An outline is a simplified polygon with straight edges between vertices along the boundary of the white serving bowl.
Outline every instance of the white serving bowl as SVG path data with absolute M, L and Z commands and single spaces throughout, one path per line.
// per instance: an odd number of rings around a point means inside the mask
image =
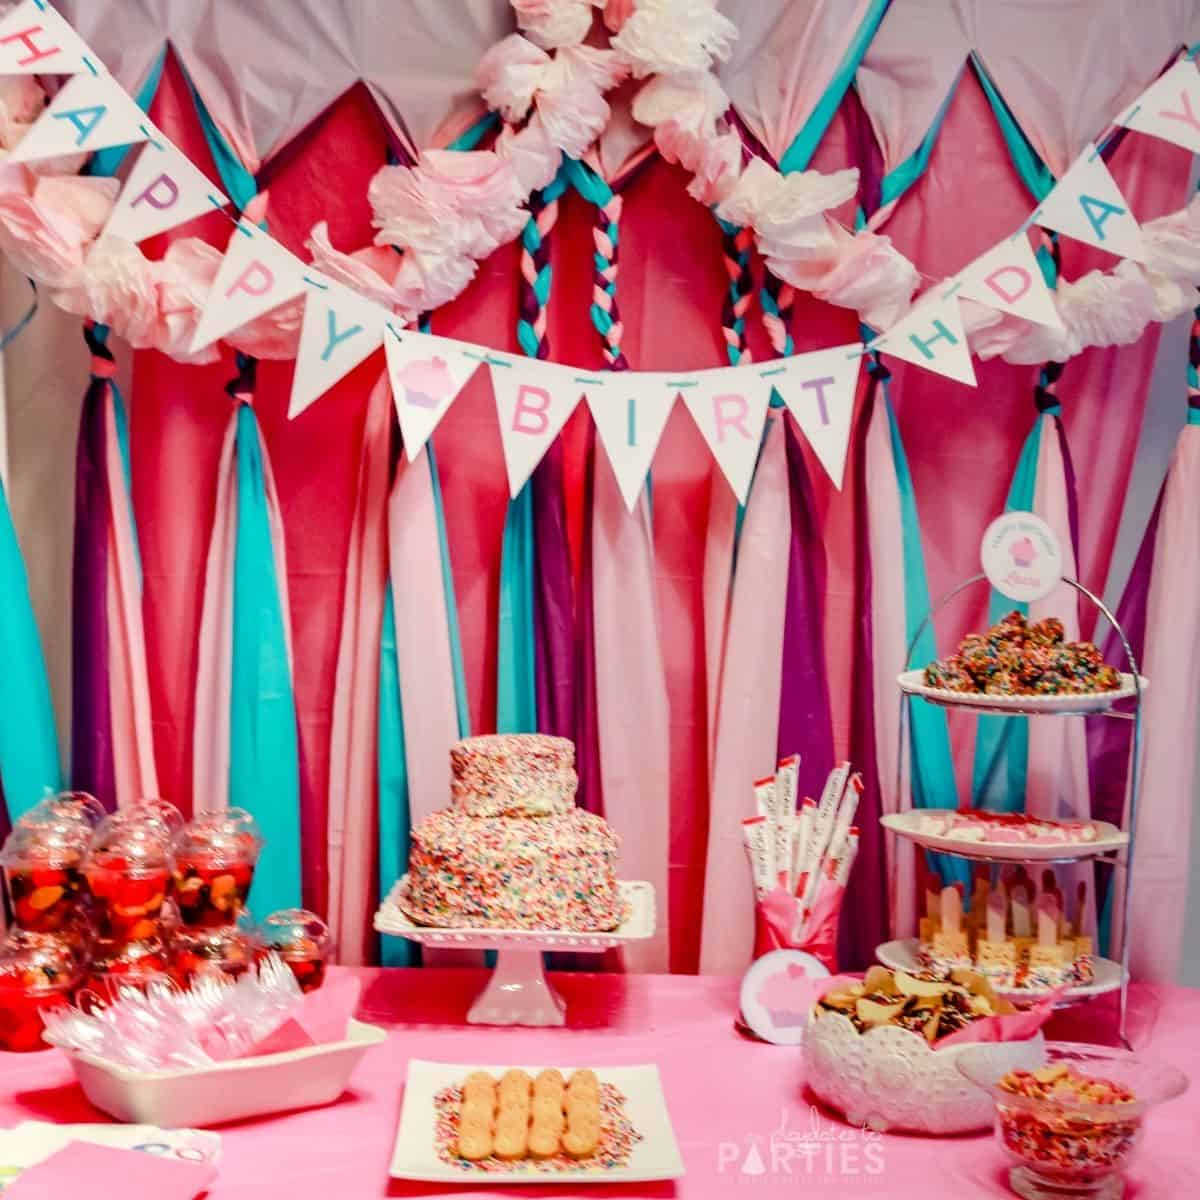
M 369 1048 L 386 1040 L 385 1029 L 350 1020 L 345 1040 L 276 1054 L 227 1061 L 210 1066 L 157 1073 L 142 1073 L 115 1066 L 88 1055 L 70 1055 L 80 1085 L 91 1103 L 121 1121 L 170 1128 L 181 1127 L 200 1128 L 281 1111 L 330 1104 L 345 1091 L 355 1067 Z
M 812 1016 L 804 1042 L 807 1081 L 818 1098 L 842 1113 L 850 1123 L 880 1131 L 901 1130 L 932 1134 L 964 1133 L 989 1128 L 993 1117 L 992 1099 L 964 1078 L 955 1065 L 960 1052 L 969 1048 L 994 1054 L 999 1074 L 1018 1067 L 1031 1069 L 1045 1061 L 1044 1039 L 1040 1031 L 1030 1040 L 999 1043 L 966 1043 L 935 1050 L 922 1035 L 896 1026 L 878 1026 L 861 1034 L 846 1015 L 831 1011 Z

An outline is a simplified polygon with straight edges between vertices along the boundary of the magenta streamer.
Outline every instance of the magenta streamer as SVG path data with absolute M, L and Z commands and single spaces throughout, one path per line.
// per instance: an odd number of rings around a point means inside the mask
M 852 700 L 851 761 L 862 774 L 863 787 L 855 822 L 860 831 L 859 852 L 845 896 L 839 932 L 839 967 L 843 970 L 863 969 L 875 961 L 876 946 L 887 939 L 888 922 L 885 850 L 879 821 L 882 811 L 877 766 L 873 690 L 873 651 L 871 605 L 872 569 L 869 547 L 865 462 L 866 437 L 856 437 L 855 505 L 856 511 L 855 546 L 859 618 L 856 628 L 856 650 Z M 872 366 L 872 378 L 858 426 L 862 430 L 868 429 L 880 384 Z
M 576 804 L 589 811 L 603 816 L 595 663 L 596 659 L 592 570 L 593 546 L 593 510 L 596 433 L 594 424 L 589 421 L 583 491 L 583 511 L 584 515 L 578 601 L 577 673 L 575 722 L 576 766 L 579 782 Z
M 800 753 L 799 794 L 817 797 L 833 765 L 832 725 L 823 642 L 824 619 L 825 557 L 823 540 L 816 523 L 812 489 L 800 442 L 792 424 L 780 410 L 776 419 L 784 420 L 791 518 L 778 735 L 778 757 Z
M 563 481 L 563 446 L 557 437 L 532 475 L 535 550 L 536 556 L 535 581 L 536 677 L 538 725 L 541 732 L 567 738 L 574 736 L 575 706 L 575 639 L 572 576 L 566 526 Z
M 93 375 L 85 395 L 77 445 L 75 519 L 72 583 L 72 726 L 70 776 L 75 788 L 92 792 L 110 812 L 116 807 L 116 794 L 108 671 L 107 583 L 109 527 L 109 493 L 106 468 L 105 420 L 108 380 Z M 97 341 L 92 352 L 111 357 Z

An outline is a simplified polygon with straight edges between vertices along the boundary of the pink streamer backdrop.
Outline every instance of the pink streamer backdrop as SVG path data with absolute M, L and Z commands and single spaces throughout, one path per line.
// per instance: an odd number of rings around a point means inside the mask
M 731 686 L 706 648 L 715 633 L 706 623 L 705 544 L 715 522 L 720 538 L 732 528 L 732 500 L 686 411 L 677 405 L 655 459 L 653 517 L 660 634 L 669 714 L 670 800 L 642 818 L 666 826 L 669 850 L 670 966 L 693 971 L 699 963 L 708 843 L 719 838 L 736 845 L 710 903 L 726 905 L 749 885 L 735 821 L 743 813 L 755 767 L 730 767 L 709 828 L 710 691 Z M 220 396 L 233 364 L 193 369 L 146 351 L 137 355 L 132 405 L 134 497 L 145 570 L 147 651 L 157 760 L 162 793 L 190 808 L 200 601 L 227 407 Z M 262 363 L 255 402 L 276 477 L 286 539 L 305 813 L 327 813 L 332 700 L 367 397 L 382 364 L 376 355 L 294 422 L 285 420 L 292 365 Z M 931 590 L 936 597 L 974 569 L 981 530 L 1000 509 L 1027 423 L 1033 371 L 996 362 L 981 365 L 978 391 L 899 364 L 891 390 L 920 502 Z M 718 321 L 726 279 L 712 214 L 686 196 L 683 173 L 654 160 L 623 191 L 620 292 L 624 350 L 642 370 L 720 366 L 724 354 Z M 497 584 L 506 484 L 490 386 L 481 372 L 464 390 L 435 435 L 458 600 L 472 729 L 493 729 Z M 1030 208 L 979 86 L 968 74 L 950 105 L 928 174 L 893 211 L 886 232 L 930 276 L 948 275 L 1021 223 Z M 1094 589 L 1104 586 L 1158 335 L 1154 329 L 1132 348 L 1088 352 L 1072 362 L 1060 385 L 1079 480 L 1082 578 Z M 353 88 L 271 168 L 271 231 L 298 253 L 314 223 L 327 218 L 334 245 L 363 245 L 371 238 L 366 183 L 386 157 L 384 129 L 363 87 Z M 838 494 L 808 456 L 828 558 L 825 637 L 837 754 L 848 745 L 855 603 L 853 477 Z M 571 194 L 563 198 L 552 255 L 556 277 L 547 323 L 557 359 L 584 365 L 596 351 L 586 303 L 591 293 L 593 209 Z M 438 332 L 512 350 L 517 277 L 515 248 L 507 247 L 486 260 L 470 289 L 434 317 Z M 1185 202 L 1188 160 L 1183 150 L 1131 136 L 1115 156 L 1112 170 L 1141 218 L 1160 216 Z M 171 63 L 152 117 L 204 167 L 213 172 L 178 72 Z M 849 342 L 856 334 L 853 314 L 798 297 L 794 329 L 798 349 Z M 981 588 L 949 612 L 937 631 L 942 649 L 984 621 L 985 596 Z M 813 165 L 831 171 L 852 156 L 847 122 L 836 116 Z M 571 434 L 567 446 L 568 513 L 577 512 L 582 439 Z M 1101 253 L 1064 242 L 1065 272 L 1072 278 L 1105 261 Z M 223 244 L 228 226 L 211 215 L 179 230 Z M 306 873 L 305 901 L 324 910 L 329 890 Z M 754 317 L 749 340 L 759 359 L 765 343 Z M 970 728 L 951 732 L 969 750 Z

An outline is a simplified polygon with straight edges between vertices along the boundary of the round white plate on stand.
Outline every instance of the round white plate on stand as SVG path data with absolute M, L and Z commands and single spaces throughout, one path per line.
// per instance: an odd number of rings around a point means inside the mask
M 1026 714 L 1049 714 L 1072 715 L 1103 713 L 1108 710 L 1118 701 L 1132 698 L 1139 692 L 1132 674 L 1120 673 L 1120 688 L 1109 691 L 1078 694 L 1044 695 L 1002 695 L 972 692 L 960 692 L 928 686 L 924 681 L 924 668 L 902 672 L 897 678 L 901 690 L 947 707 L 960 707 L 1011 715 Z M 1142 693 L 1149 687 L 1149 680 L 1139 675 L 1138 680 Z
M 1058 998 L 1058 1005 L 1072 1004 L 1117 990 L 1121 983 L 1121 968 L 1119 963 L 1100 957 L 1093 957 L 1094 979 L 1092 983 L 1068 988 Z M 888 942 L 877 947 L 876 956 L 885 967 L 918 975 L 923 969 L 919 961 L 917 938 L 907 938 Z M 1049 994 L 1050 989 L 1020 988 L 1009 988 L 994 986 L 994 991 L 999 995 L 1013 1001 L 1038 999 Z
M 648 882 L 621 882 L 618 886 L 631 911 L 623 924 L 610 931 L 594 932 L 518 929 L 433 927 L 417 924 L 398 905 L 407 887 L 407 874 L 395 885 L 375 916 L 374 929 L 383 934 L 403 937 L 423 945 L 459 949 L 485 949 L 497 951 L 497 959 L 488 984 L 471 1007 L 467 1019 L 472 1024 L 550 1026 L 565 1024 L 565 1002 L 546 980 L 542 952 L 558 950 L 580 953 L 597 953 L 654 935 L 656 915 L 654 889 Z
M 1123 849 L 1128 845 L 1129 835 L 1108 822 L 1093 821 L 1097 836 L 1091 841 L 1053 842 L 1004 842 L 984 840 L 968 840 L 923 832 L 920 827 L 923 819 L 943 810 L 912 810 L 903 813 L 885 814 L 879 820 L 885 828 L 930 850 L 947 852 L 961 857 L 992 862 L 1056 862 L 1077 861 L 1109 854 Z

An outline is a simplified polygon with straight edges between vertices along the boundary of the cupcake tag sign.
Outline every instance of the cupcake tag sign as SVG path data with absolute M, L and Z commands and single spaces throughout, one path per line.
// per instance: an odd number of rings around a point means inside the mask
M 1063 565 L 1061 546 L 1055 533 L 1048 523 L 1034 513 L 1022 511 L 1006 512 L 991 522 L 984 533 L 981 545 L 981 559 L 983 570 L 992 587 L 1011 600 L 1028 603 L 1044 598 L 1061 582 Z
M 779 1045 L 796 1045 L 802 1042 L 808 1023 L 809 1012 L 817 996 L 816 982 L 830 976 L 829 970 L 815 956 L 799 950 L 781 949 L 764 955 L 754 962 L 743 978 L 740 993 L 741 1010 L 746 1026 L 763 1041 Z

